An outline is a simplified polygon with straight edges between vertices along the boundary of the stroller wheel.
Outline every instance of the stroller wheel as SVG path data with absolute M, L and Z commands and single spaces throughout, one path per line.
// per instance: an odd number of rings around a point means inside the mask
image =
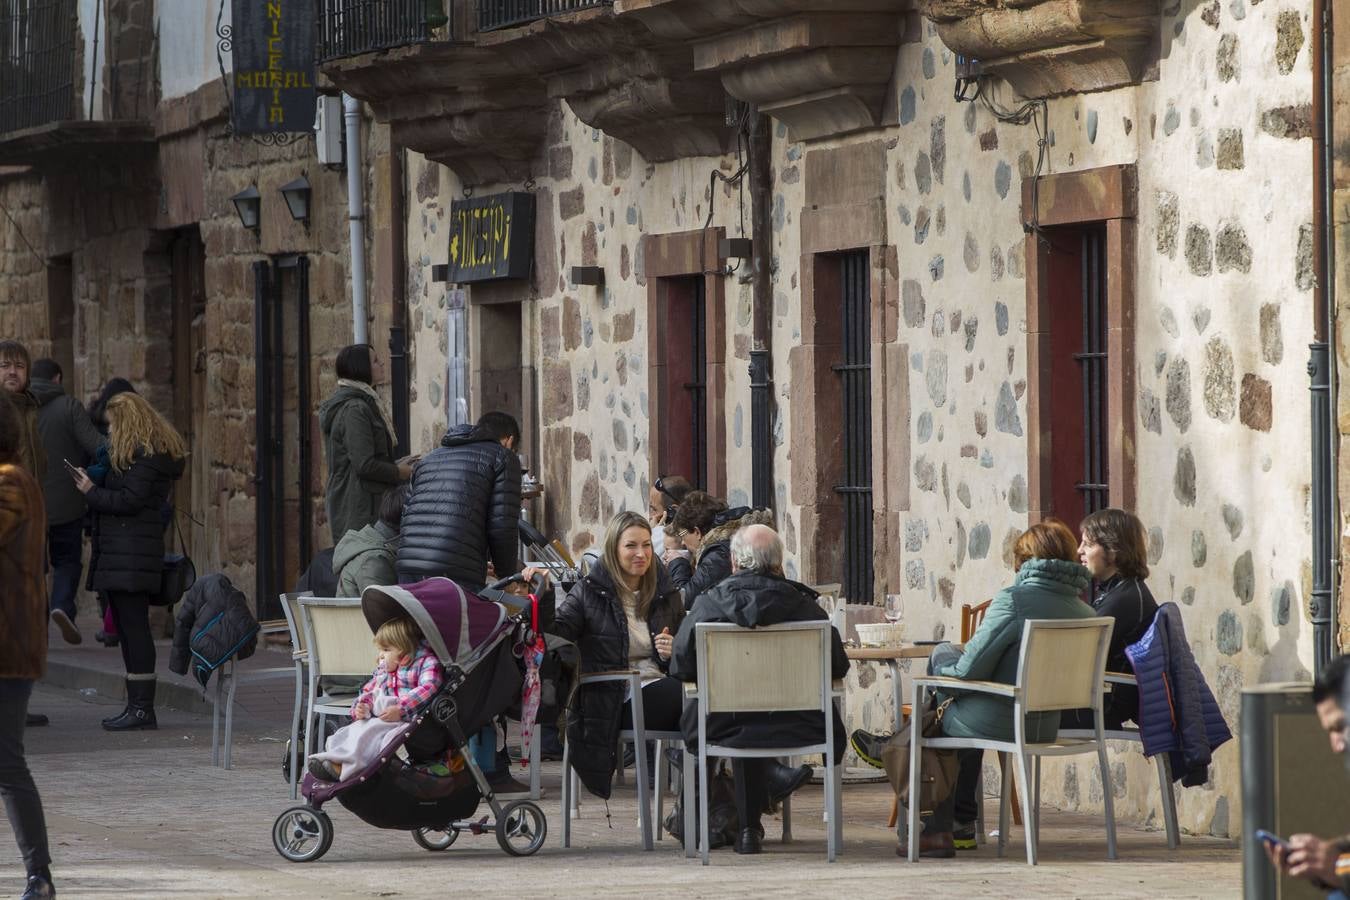
M 547 822 L 544 814 L 538 805 L 530 801 L 516 801 L 504 806 L 496 825 L 496 833 L 499 845 L 507 853 L 514 856 L 528 856 L 534 854 L 543 846 L 547 833 Z
M 413 838 L 418 845 L 429 851 L 442 851 L 448 849 L 456 840 L 459 834 L 459 829 L 451 827 L 442 828 L 424 827 L 412 831 Z
M 275 849 L 284 858 L 292 862 L 308 862 L 316 860 L 323 856 L 331 846 L 334 834 L 331 821 L 326 813 L 309 806 L 297 806 L 287 810 L 278 817 L 273 827 L 273 841 Z

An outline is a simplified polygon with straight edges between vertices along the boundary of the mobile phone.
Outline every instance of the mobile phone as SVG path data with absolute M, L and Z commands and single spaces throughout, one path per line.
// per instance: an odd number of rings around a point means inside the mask
M 73 474 L 79 472 L 79 468 L 73 464 L 67 459 L 63 458 L 63 462 L 67 470 Z
M 1265 843 L 1273 848 L 1287 850 L 1291 847 L 1288 842 L 1276 835 L 1264 829 L 1257 829 L 1254 834 L 1257 839 Z

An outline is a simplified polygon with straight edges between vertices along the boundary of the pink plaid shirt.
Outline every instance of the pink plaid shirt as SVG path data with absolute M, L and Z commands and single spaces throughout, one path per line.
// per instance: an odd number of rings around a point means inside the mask
M 384 692 L 396 697 L 404 719 L 408 718 L 417 708 L 435 694 L 443 682 L 445 674 L 443 666 L 424 639 L 419 645 L 412 659 L 406 665 L 402 665 L 391 675 L 382 660 L 372 677 L 363 687 L 353 706 L 353 715 L 356 705 L 367 703 L 373 710 L 375 694 Z

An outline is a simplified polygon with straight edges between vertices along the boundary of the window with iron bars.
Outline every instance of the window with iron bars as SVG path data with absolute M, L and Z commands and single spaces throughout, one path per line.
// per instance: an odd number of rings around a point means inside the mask
M 843 409 L 844 483 L 833 488 L 840 496 L 844 511 L 843 593 L 850 603 L 873 603 L 874 573 L 873 554 L 874 546 L 872 476 L 871 353 L 870 323 L 871 317 L 869 252 L 864 250 L 843 254 L 839 259 L 842 326 L 842 361 L 832 367 L 840 378 Z
M 77 23 L 75 0 L 0 0 L 0 134 L 75 118 L 74 60 Z

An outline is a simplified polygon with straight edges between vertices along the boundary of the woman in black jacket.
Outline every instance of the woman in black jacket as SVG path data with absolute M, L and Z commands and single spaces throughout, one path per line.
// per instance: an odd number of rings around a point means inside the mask
M 682 552 L 674 552 L 668 546 L 665 558 L 672 583 L 679 589 L 684 609 L 690 610 L 698 596 L 711 589 L 732 573 L 730 539 L 740 528 L 753 524 L 773 525 L 772 512 L 745 507 L 728 508 L 725 502 L 704 492 L 694 491 L 686 496 L 677 508 L 672 525 L 684 548 Z
M 1091 604 L 1098 616 L 1114 618 L 1106 668 L 1108 672 L 1132 673 L 1133 669 L 1124 649 L 1142 638 L 1157 614 L 1158 606 L 1144 580 L 1149 575 L 1145 528 L 1135 515 L 1117 508 L 1108 508 L 1088 515 L 1080 524 L 1081 540 L 1078 549 L 1080 561 L 1089 571 L 1094 581 Z M 1135 720 L 1139 713 L 1139 691 L 1133 686 L 1113 685 L 1104 699 L 1104 725 L 1107 730 L 1118 730 L 1126 720 Z M 1061 728 L 1093 728 L 1093 720 L 1089 710 L 1070 710 L 1061 714 Z
M 106 410 L 109 427 L 109 469 L 102 486 L 96 485 L 84 469 L 71 469 L 77 488 L 83 492 L 96 521 L 91 577 L 92 589 L 107 593 L 118 633 L 127 676 L 127 707 L 121 714 L 102 721 L 107 731 L 157 727 L 153 706 L 155 691 L 155 649 L 148 618 L 149 601 L 160 591 L 164 551 L 164 506 L 184 468 L 186 446 L 176 430 L 139 395 L 128 391 L 109 399 Z
M 583 673 L 636 669 L 641 673 L 644 728 L 650 730 L 679 731 L 683 700 L 682 684 L 667 675 L 673 639 L 684 613 L 678 593 L 671 588 L 653 554 L 650 523 L 638 513 L 622 512 L 612 519 L 606 532 L 603 560 L 578 582 L 557 607 L 553 633 L 577 644 Z M 608 800 L 616 761 L 617 732 L 632 725 L 631 703 L 624 683 L 608 682 L 583 686 L 568 713 L 567 735 L 572 763 L 585 787 L 594 794 Z

